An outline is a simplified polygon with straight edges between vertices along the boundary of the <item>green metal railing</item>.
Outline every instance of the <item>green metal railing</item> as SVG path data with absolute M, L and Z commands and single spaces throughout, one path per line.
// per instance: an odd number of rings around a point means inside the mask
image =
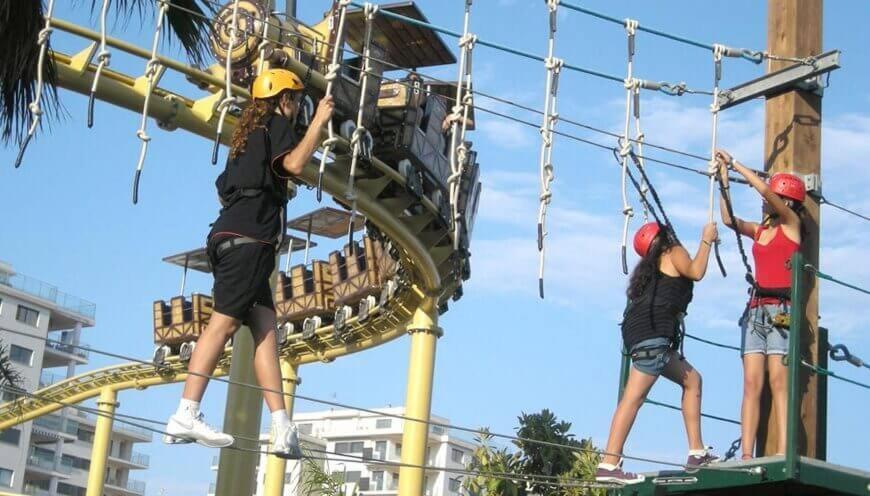
M 791 270 L 792 279 L 789 336 L 788 363 L 788 409 L 787 413 L 785 467 L 786 472 L 789 477 L 796 477 L 798 472 L 799 452 L 799 429 L 801 401 L 799 390 L 800 385 L 801 351 L 801 343 L 804 313 L 803 297 L 804 293 L 804 274 L 802 270 Z M 791 258 L 791 267 L 804 267 L 804 257 L 800 252 L 796 252 Z

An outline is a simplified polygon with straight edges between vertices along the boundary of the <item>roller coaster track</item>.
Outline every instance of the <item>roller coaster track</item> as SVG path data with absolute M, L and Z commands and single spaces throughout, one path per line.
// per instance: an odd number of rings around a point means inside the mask
M 361 322 L 356 315 L 347 321 L 344 332 L 338 337 L 331 325 L 318 327 L 313 338 L 304 340 L 300 333 L 291 334 L 279 351 L 282 358 L 298 365 L 320 361 L 328 361 L 391 341 L 408 332 L 415 312 L 420 308 L 433 313 L 437 306 L 451 297 L 461 281 L 447 227 L 434 222 L 439 208 L 427 198 L 415 199 L 406 191 L 404 178 L 393 168 L 373 156 L 371 161 L 372 173 L 358 178 L 354 189 L 358 210 L 391 241 L 399 256 L 399 287 L 392 297 Z M 117 391 L 146 388 L 184 381 L 187 375 L 187 364 L 175 356 L 161 366 L 138 362 L 124 363 L 81 374 L 37 391 L 35 395 L 0 404 L 0 431 L 63 408 L 63 404 L 74 404 L 97 397 L 106 388 Z M 220 99 L 220 93 L 195 100 L 158 87 L 152 93 L 149 114 L 165 129 L 181 128 L 204 138 L 212 139 L 216 132 L 217 114 L 215 107 Z M 79 54 L 52 53 L 60 87 L 85 95 L 90 91 L 96 68 L 91 62 L 97 45 L 93 43 Z M 135 112 L 141 112 L 145 95 L 144 80 L 106 69 L 102 74 L 97 97 L 102 100 Z M 336 158 L 326 169 L 323 181 L 323 191 L 337 199 L 345 198 L 351 148 L 347 140 L 341 139 L 334 150 Z M 161 56 L 160 65 L 181 73 L 191 80 L 220 87 L 222 80 L 210 74 Z M 100 34 L 55 18 L 53 26 L 96 43 Z M 107 38 L 110 46 L 144 59 L 151 57 L 147 51 L 117 39 Z M 308 185 L 317 184 L 318 164 L 313 159 L 298 177 Z M 225 377 L 230 371 L 231 349 L 227 347 L 213 375 Z M 316 90 L 322 91 L 325 86 L 323 75 L 313 71 L 309 83 Z M 227 143 L 236 122 L 228 116 L 221 141 Z M 423 204 L 422 213 L 407 215 L 407 209 L 414 201 Z M 299 62 L 290 69 L 302 74 L 307 68 Z M 233 94 L 249 97 L 248 91 L 237 86 Z M 394 182 L 400 187 L 387 188 Z

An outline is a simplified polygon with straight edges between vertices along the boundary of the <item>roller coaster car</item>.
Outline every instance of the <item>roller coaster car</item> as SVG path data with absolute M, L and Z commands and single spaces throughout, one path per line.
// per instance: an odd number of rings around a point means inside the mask
M 210 296 L 194 293 L 189 300 L 183 296 L 172 297 L 168 303 L 162 300 L 155 301 L 153 305 L 154 319 L 154 341 L 158 346 L 154 358 L 156 363 L 161 363 L 170 355 L 178 354 L 184 360 L 189 359 L 193 349 L 194 343 L 205 329 L 212 314 L 213 308 L 213 301 Z
M 473 229 L 482 188 L 482 184 L 479 179 L 479 165 L 476 161 L 476 152 L 469 150 L 463 169 L 463 175 L 460 185 L 458 201 L 458 208 L 463 220 L 460 247 L 467 254 Z
M 299 265 L 293 266 L 289 277 L 284 271 L 279 273 L 275 296 L 275 305 L 278 322 L 302 323 L 305 319 L 327 313 L 334 306 L 333 285 L 333 278 L 326 262 L 315 260 L 310 267 Z
M 360 242 L 356 242 L 352 245 L 345 245 L 343 251 L 333 251 L 329 257 L 329 265 L 333 280 L 333 292 L 337 306 L 354 305 L 367 296 L 373 296 L 380 293 L 381 287 L 381 281 L 378 275 L 378 251 L 375 246 L 381 244 L 366 236 Z

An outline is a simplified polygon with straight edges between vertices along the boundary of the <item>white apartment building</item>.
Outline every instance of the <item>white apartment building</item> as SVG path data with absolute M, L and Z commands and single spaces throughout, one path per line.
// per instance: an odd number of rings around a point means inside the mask
M 303 450 L 309 448 L 312 458 L 328 458 L 318 461 L 326 472 L 341 475 L 347 495 L 354 494 L 354 489 L 362 496 L 398 496 L 399 466 L 401 457 L 404 420 L 394 417 L 404 415 L 404 407 L 388 407 L 374 410 L 377 414 L 353 410 L 335 410 L 294 414 L 293 419 L 302 434 Z M 426 458 L 426 466 L 451 469 L 464 469 L 471 458 L 475 445 L 452 435 L 449 430 L 433 424 L 430 429 Z M 426 471 L 424 496 L 451 496 L 461 494 L 462 475 L 435 469 Z M 288 462 L 285 480 L 284 496 L 302 496 L 307 494 L 300 485 L 295 483 L 300 478 L 298 462 Z M 265 456 L 261 456 L 258 466 L 256 496 L 263 495 L 263 476 L 259 468 L 265 466 Z M 449 419 L 432 415 L 432 423 L 449 424 Z
M 34 391 L 75 375 L 77 366 L 88 364 L 88 353 L 81 341 L 83 330 L 95 325 L 95 304 L 60 291 L 54 286 L 14 272 L 10 265 L 0 262 L 0 340 L 7 349 L 13 365 L 23 378 L 23 388 Z M 0 492 L 12 492 L 43 496 L 85 496 L 95 425 L 95 417 L 72 408 L 64 408 L 57 412 L 0 432 Z M 145 482 L 130 478 L 130 471 L 147 469 L 150 458 L 133 450 L 135 443 L 151 442 L 151 432 L 116 422 L 112 436 L 104 494 L 108 496 L 142 496 L 145 491 Z M 15 394 L 0 389 L 0 403 L 15 399 Z M 48 343 L 39 338 L 47 338 L 60 343 Z

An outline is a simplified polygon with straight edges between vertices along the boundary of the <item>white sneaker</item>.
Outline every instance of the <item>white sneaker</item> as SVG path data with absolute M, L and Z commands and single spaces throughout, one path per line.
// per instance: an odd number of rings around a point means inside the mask
M 233 436 L 224 433 L 207 424 L 203 421 L 204 415 L 200 413 L 195 417 L 191 417 L 177 414 L 173 414 L 169 419 L 166 426 L 163 441 L 168 444 L 180 444 L 194 442 L 207 447 L 216 448 L 222 448 L 227 447 L 233 444 L 234 440 Z
M 285 428 L 272 426 L 271 439 L 271 454 L 280 458 L 296 460 L 303 458 L 300 446 L 297 428 L 294 423 L 289 423 Z

